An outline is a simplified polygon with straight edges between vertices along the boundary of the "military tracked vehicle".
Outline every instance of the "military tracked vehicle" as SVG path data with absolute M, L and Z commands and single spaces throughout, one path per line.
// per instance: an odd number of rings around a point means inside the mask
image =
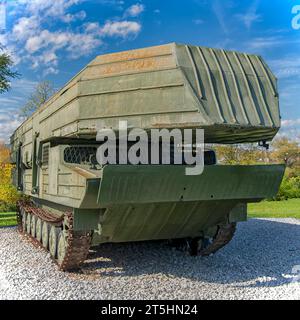
M 202 175 L 185 175 L 185 165 L 168 164 L 144 165 L 117 164 L 99 165 L 94 160 L 99 143 L 96 139 L 98 121 L 107 128 L 117 131 L 119 121 L 126 120 L 130 128 L 141 128 L 147 130 L 162 128 L 201 128 L 205 130 L 205 143 L 210 144 L 220 143 L 225 144 L 258 142 L 264 145 L 274 138 L 280 127 L 279 101 L 276 78 L 260 56 L 216 49 L 172 43 L 165 45 L 98 56 L 81 71 L 18 128 L 11 137 L 12 161 L 15 165 L 14 183 L 26 199 L 19 202 L 17 214 L 20 232 L 28 235 L 47 249 L 62 270 L 77 269 L 86 259 L 91 246 L 108 243 L 165 239 L 187 243 L 192 254 L 208 255 L 217 251 L 230 241 L 236 228 L 236 222 L 247 220 L 247 203 L 257 201 L 274 196 L 277 192 L 284 173 L 284 165 L 218 165 L 213 150 L 205 150 L 205 167 Z

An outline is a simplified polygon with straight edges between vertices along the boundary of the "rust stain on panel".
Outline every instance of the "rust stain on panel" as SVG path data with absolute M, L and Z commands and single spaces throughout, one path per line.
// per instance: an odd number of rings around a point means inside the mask
M 92 65 L 97 64 L 104 64 L 111 63 L 128 60 L 141 59 L 158 56 L 169 55 L 173 54 L 172 53 L 172 45 L 160 45 L 162 46 L 157 46 L 149 48 L 145 48 L 141 49 L 125 51 L 126 52 L 120 52 L 102 55 L 97 57 L 92 63 Z
M 113 63 L 114 64 L 98 65 L 91 65 L 86 71 L 82 78 L 82 80 L 90 79 L 96 77 L 119 75 L 122 74 L 148 71 L 159 70 L 165 68 L 175 68 L 176 66 L 175 60 L 173 56 L 169 55 L 170 56 L 164 56 L 154 57 L 137 60 L 131 60 Z

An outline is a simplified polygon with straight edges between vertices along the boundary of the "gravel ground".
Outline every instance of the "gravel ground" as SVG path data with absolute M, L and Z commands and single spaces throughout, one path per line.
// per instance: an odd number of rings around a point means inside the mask
M 15 227 L 0 229 L 0 299 L 300 299 L 300 219 L 252 219 L 245 223 L 240 223 L 234 239 L 229 245 L 211 257 L 190 257 L 159 242 L 127 244 L 102 245 L 96 252 L 92 252 L 80 273 L 64 273 L 59 271 L 46 252 L 35 247 L 15 231 Z

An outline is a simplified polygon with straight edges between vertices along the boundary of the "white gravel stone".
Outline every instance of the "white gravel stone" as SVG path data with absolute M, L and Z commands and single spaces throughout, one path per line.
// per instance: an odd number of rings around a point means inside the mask
M 240 223 L 235 236 L 231 243 L 211 257 L 191 257 L 169 247 L 163 242 L 154 242 L 123 244 L 107 244 L 98 247 L 96 252 L 92 252 L 80 272 L 74 273 L 64 273 L 59 271 L 49 256 L 43 249 L 37 248 L 17 232 L 15 228 L 0 228 L 0 299 L 300 299 L 300 219 L 252 219 L 245 223 Z

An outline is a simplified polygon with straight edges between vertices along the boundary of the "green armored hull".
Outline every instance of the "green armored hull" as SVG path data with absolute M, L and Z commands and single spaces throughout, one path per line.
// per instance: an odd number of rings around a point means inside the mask
M 119 120 L 127 120 L 129 128 L 141 128 L 147 131 L 157 128 L 201 128 L 205 130 L 205 143 L 229 143 L 262 142 L 272 140 L 280 127 L 280 119 L 276 79 L 260 56 L 179 44 L 169 44 L 161 46 L 99 56 L 89 64 L 64 87 L 19 127 L 11 138 L 12 150 L 12 162 L 16 164 L 14 184 L 32 200 L 19 203 L 19 229 L 41 242 L 51 253 L 63 270 L 67 270 L 78 267 L 86 258 L 89 246 L 109 242 L 118 242 L 165 239 L 188 242 L 192 253 L 206 255 L 214 252 L 227 243 L 233 235 L 236 222 L 247 220 L 246 204 L 274 196 L 277 192 L 284 172 L 284 165 L 232 166 L 221 166 L 212 162 L 206 163 L 203 174 L 196 176 L 185 176 L 183 165 L 113 165 L 99 166 L 91 162 L 99 144 L 96 139 L 98 125 L 118 131 Z

